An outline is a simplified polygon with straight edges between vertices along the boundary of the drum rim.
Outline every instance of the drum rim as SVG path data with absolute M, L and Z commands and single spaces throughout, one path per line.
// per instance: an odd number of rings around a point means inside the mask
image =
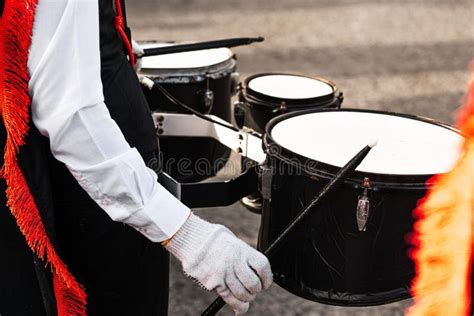
M 277 273 L 274 277 L 276 284 L 291 293 L 299 297 L 320 303 L 336 306 L 360 307 L 369 306 L 375 306 L 392 303 L 407 299 L 412 298 L 409 285 L 405 285 L 395 289 L 380 292 L 356 294 L 331 292 L 330 290 L 323 290 L 311 288 L 311 291 L 306 291 L 297 286 L 294 281 L 284 278 Z
M 323 104 L 334 100 L 338 92 L 338 89 L 335 83 L 327 79 L 320 77 L 314 77 L 295 73 L 273 72 L 267 72 L 263 73 L 258 73 L 250 76 L 245 79 L 243 93 L 244 91 L 244 98 L 249 104 L 269 107 L 274 108 L 280 106 L 282 102 L 285 102 L 287 106 L 294 107 L 298 106 L 305 107 L 311 107 Z M 295 99 L 293 98 L 282 98 L 270 96 L 249 88 L 249 82 L 254 79 L 266 76 L 272 76 L 277 75 L 301 77 L 321 81 L 331 86 L 333 90 L 333 92 L 326 95 L 316 97 Z
M 150 76 L 156 79 L 164 81 L 168 79 L 174 80 L 173 79 L 193 77 L 204 77 L 207 75 L 222 74 L 224 76 L 236 70 L 236 54 L 229 48 L 223 48 L 228 50 L 231 54 L 226 60 L 206 66 L 171 68 L 161 68 L 141 67 L 138 72 L 139 75 L 144 76 Z M 171 41 L 145 40 L 143 41 L 138 41 L 139 44 L 148 44 L 152 43 L 157 44 L 180 44 L 179 42 Z M 196 81 L 201 81 L 206 78 L 201 79 Z
M 265 127 L 265 133 L 263 141 L 265 151 L 268 156 L 287 162 L 291 159 L 296 159 L 305 175 L 312 177 L 327 179 L 331 178 L 341 169 L 339 167 L 310 158 L 294 152 L 282 146 L 274 140 L 271 134 L 272 129 L 279 123 L 292 117 L 308 114 L 326 112 L 352 112 L 369 113 L 396 116 L 420 121 L 438 126 L 452 131 L 464 137 L 463 133 L 454 127 L 442 122 L 432 119 L 411 114 L 369 109 L 343 108 L 345 109 L 314 109 L 292 112 L 277 116 L 268 122 Z M 350 184 L 356 187 L 360 187 L 365 177 L 370 178 L 372 189 L 424 189 L 431 184 L 426 182 L 436 174 L 387 174 L 359 171 L 355 171 L 351 176 L 346 179 L 345 183 Z M 317 169 L 309 170 L 303 167 L 309 163 L 317 166 Z
M 204 81 L 208 76 L 212 79 L 217 79 L 228 75 L 236 70 L 237 65 L 235 54 L 226 61 L 209 66 L 190 68 L 141 68 L 138 72 L 138 76 L 147 76 L 160 82 L 167 82 L 167 80 L 174 80 L 182 78 L 184 79 L 191 78 L 188 82 L 197 82 Z

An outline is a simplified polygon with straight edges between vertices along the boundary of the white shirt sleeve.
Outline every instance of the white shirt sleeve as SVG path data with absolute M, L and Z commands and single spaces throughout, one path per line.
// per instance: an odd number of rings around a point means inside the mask
M 40 0 L 37 6 L 28 66 L 30 74 L 29 90 L 32 99 L 31 110 L 32 120 L 40 132 L 50 139 L 50 146 L 54 157 L 65 164 L 79 183 L 113 220 L 125 223 L 135 228 L 152 241 L 159 242 L 169 238 L 180 228 L 189 215 L 190 210 L 167 191 L 158 183 L 156 173 L 147 167 L 136 149 L 130 147 L 116 123 L 111 117 L 104 103 L 100 70 L 99 25 L 98 0 Z

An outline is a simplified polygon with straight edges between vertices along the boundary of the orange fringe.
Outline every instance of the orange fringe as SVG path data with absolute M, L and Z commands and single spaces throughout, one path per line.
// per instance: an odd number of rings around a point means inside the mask
M 49 264 L 53 272 L 53 282 L 57 305 L 58 315 L 62 316 L 77 315 L 86 315 L 86 295 L 84 290 L 72 275 L 57 254 L 49 239 L 35 202 L 30 192 L 23 174 L 18 164 L 17 157 L 21 146 L 25 144 L 25 137 L 28 133 L 30 101 L 28 86 L 29 78 L 27 65 L 36 5 L 38 0 L 6 0 L 1 25 L 2 46 L 0 69 L 0 109 L 7 136 L 4 154 L 3 176 L 7 184 L 6 196 L 8 205 L 28 245 L 37 256 Z
M 416 266 L 416 276 L 413 282 L 411 290 L 416 302 L 408 311 L 409 316 L 445 316 L 468 315 L 470 311 L 471 295 L 471 274 L 473 239 L 472 235 L 474 203 L 474 79 L 471 83 L 465 106 L 462 110 L 458 123 L 458 127 L 467 137 L 462 149 L 459 161 L 453 170 L 447 174 L 437 176 L 430 180 L 434 185 L 415 211 L 416 223 L 414 229 L 414 237 L 412 241 L 416 245 L 411 254 Z

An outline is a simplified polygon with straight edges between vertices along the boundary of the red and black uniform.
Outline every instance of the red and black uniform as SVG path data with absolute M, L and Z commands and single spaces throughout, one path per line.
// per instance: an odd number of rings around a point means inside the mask
M 35 1 L 24 1 L 29 7 L 13 4 L 19 0 L 6 0 L 2 20 L 11 19 L 25 26 L 26 30 L 10 30 L 9 42 L 24 42 L 15 52 L 23 57 L 17 60 L 21 67 L 5 66 L 2 73 L 3 91 L 13 85 L 23 102 L 0 99 L 3 122 L 0 126 L 0 149 L 11 143 L 15 144 L 15 139 L 24 137 L 24 144 L 16 144 L 20 151 L 6 159 L 12 163 L 17 159 L 19 169 L 26 182 L 26 187 L 15 182 L 15 176 L 10 175 L 8 187 L 22 188 L 31 194 L 33 201 L 29 206 L 38 211 L 39 217 L 35 219 L 32 212 L 18 212 L 11 216 L 12 207 L 7 207 L 7 194 L 0 194 L 0 279 L 0 315 L 52 315 L 67 312 L 71 315 L 81 314 L 81 292 L 61 288 L 60 265 L 71 274 L 69 288 L 74 288 L 74 280 L 83 287 L 87 296 L 87 315 L 166 315 L 168 296 L 168 254 L 159 244 L 153 243 L 131 227 L 114 221 L 96 204 L 80 186 L 63 164 L 54 159 L 49 149 L 48 140 L 37 131 L 27 113 L 20 119 L 27 122 L 27 131 L 5 123 L 13 109 L 4 108 L 5 104 L 27 109 L 27 74 L 26 67 L 28 43 L 34 17 L 17 13 L 34 12 Z M 147 103 L 141 91 L 136 75 L 127 58 L 124 48 L 124 43 L 115 25 L 116 12 L 113 0 L 99 0 L 100 29 L 101 76 L 106 106 L 130 145 L 138 149 L 146 163 L 155 158 L 158 148 L 153 124 Z M 54 266 L 48 253 L 42 260 L 32 253 L 47 246 L 30 247 L 26 241 L 44 240 L 59 258 Z M 18 221 L 29 221 L 28 229 L 19 229 Z M 7 187 L 6 181 L 2 179 L 0 191 L 4 193 Z M 10 194 L 9 199 L 24 198 L 21 194 Z M 11 51 L 4 53 L 3 58 L 14 58 Z M 10 77 L 19 77 L 17 84 Z M 15 36 L 15 32 L 21 32 L 20 36 Z M 45 268 L 46 261 L 51 265 Z

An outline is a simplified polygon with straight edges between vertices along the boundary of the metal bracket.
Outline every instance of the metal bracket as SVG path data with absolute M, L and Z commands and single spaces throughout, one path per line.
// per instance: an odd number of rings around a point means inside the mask
M 261 135 L 250 129 L 245 128 L 239 131 L 235 131 L 218 124 L 205 120 L 193 114 L 187 114 L 169 113 L 155 112 L 152 114 L 159 137 L 203 137 L 212 138 L 234 151 L 259 163 L 265 162 L 266 155 L 263 150 L 262 145 Z M 211 119 L 228 125 L 229 123 L 213 115 L 205 115 Z
M 263 199 L 266 200 L 271 201 L 271 194 L 273 175 L 273 168 L 270 167 L 265 164 L 263 164 L 259 166 L 260 170 L 260 182 L 259 180 L 260 186 L 260 192 L 262 196 Z
M 165 173 L 160 173 L 158 177 L 161 185 L 188 207 L 193 208 L 207 207 L 226 206 L 234 203 L 245 196 L 257 190 L 258 179 L 257 168 L 250 168 L 239 176 L 230 180 L 217 182 L 180 183 Z

